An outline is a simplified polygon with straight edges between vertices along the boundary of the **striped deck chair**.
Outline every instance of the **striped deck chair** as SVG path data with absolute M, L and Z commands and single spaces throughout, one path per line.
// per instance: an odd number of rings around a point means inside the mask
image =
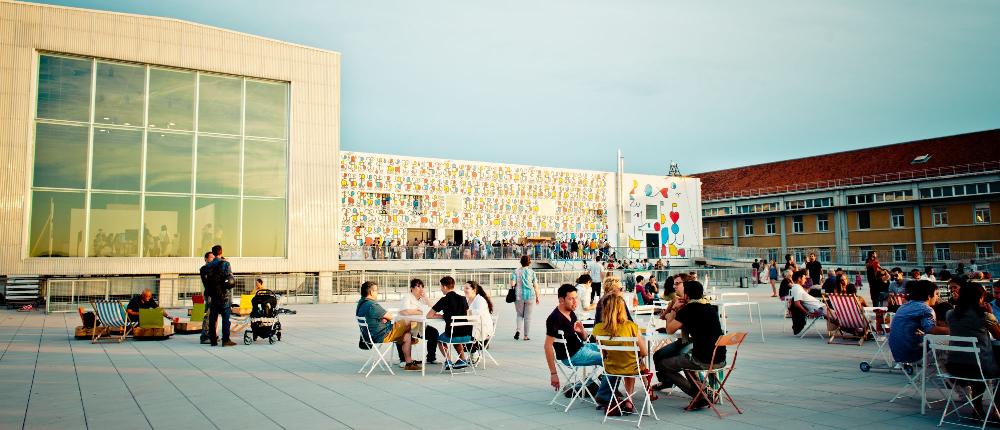
M 895 312 L 896 309 L 906 302 L 905 296 L 901 294 L 889 293 L 886 299 L 886 305 L 890 312 Z
M 828 309 L 832 310 L 838 329 L 831 332 L 828 343 L 834 343 L 835 339 L 857 338 L 857 345 L 862 346 L 870 331 L 870 325 L 868 319 L 864 316 L 864 312 L 857 295 L 837 294 L 830 294 L 826 296 L 828 305 Z
M 95 325 L 94 333 L 92 337 L 92 343 L 96 343 L 100 341 L 111 341 L 122 342 L 132 331 L 136 327 L 135 323 L 129 321 L 124 307 L 120 301 L 114 300 L 92 300 L 91 304 L 94 310 L 99 325 Z M 117 332 L 120 331 L 120 335 L 112 335 L 112 332 Z M 100 327 L 104 327 L 107 331 L 100 329 Z M 107 338 L 102 340 L 102 334 Z

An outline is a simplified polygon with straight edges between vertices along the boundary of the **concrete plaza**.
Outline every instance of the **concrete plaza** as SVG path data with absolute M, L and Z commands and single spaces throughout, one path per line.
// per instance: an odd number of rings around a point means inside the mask
M 77 314 L 0 312 L 0 428 L 82 428 L 107 429 L 170 428 L 254 429 L 259 428 L 319 429 L 342 428 L 438 429 L 463 428 L 633 428 L 634 424 L 611 422 L 603 426 L 593 406 L 577 406 L 567 414 L 548 404 L 552 394 L 543 357 L 544 320 L 557 300 L 548 295 L 534 314 L 531 342 L 512 340 L 514 307 L 496 300 L 502 314 L 493 353 L 501 365 L 475 375 L 449 376 L 433 365 L 426 376 L 396 368 L 395 377 L 378 371 L 367 379 L 356 373 L 368 353 L 357 348 L 358 333 L 351 304 L 299 305 L 297 315 L 282 316 L 284 338 L 274 346 L 260 341 L 255 345 L 216 349 L 198 344 L 198 335 L 177 335 L 165 342 L 128 340 L 124 343 L 96 345 L 72 338 L 73 328 L 80 323 Z M 777 429 L 826 428 L 861 428 L 902 429 L 929 428 L 937 424 L 939 406 L 922 417 L 916 398 L 887 402 L 905 383 L 900 373 L 859 372 L 858 362 L 869 358 L 876 348 L 873 343 L 860 347 L 828 345 L 815 336 L 800 340 L 781 330 L 791 321 L 779 317 L 780 304 L 762 286 L 749 290 L 753 298 L 761 302 L 767 340 L 762 344 L 759 332 L 751 329 L 728 387 L 745 412 L 720 419 L 711 411 L 685 412 L 686 396 L 679 392 L 653 402 L 661 421 L 643 420 L 643 428 L 702 429 L 772 428 Z M 733 310 L 728 328 L 738 331 L 747 326 L 746 315 Z

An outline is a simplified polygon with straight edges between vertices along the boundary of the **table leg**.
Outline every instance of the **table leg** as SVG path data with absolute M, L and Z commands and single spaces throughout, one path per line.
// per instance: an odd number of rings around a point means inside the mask
M 760 311 L 760 307 L 759 303 L 756 303 L 756 307 L 758 316 L 758 322 L 760 329 L 762 337 L 762 342 L 766 342 L 765 338 L 763 326 L 763 320 L 762 320 Z
M 922 342 L 923 355 L 922 359 L 921 378 L 921 415 L 924 415 L 926 412 L 926 380 L 927 358 L 927 341 L 926 336 Z
M 427 358 L 426 358 L 429 353 L 429 344 L 426 338 L 426 321 L 423 321 L 421 325 L 421 334 L 423 335 L 424 339 L 423 345 L 424 353 L 420 361 L 424 363 L 421 367 L 421 373 L 422 377 L 426 375 Z

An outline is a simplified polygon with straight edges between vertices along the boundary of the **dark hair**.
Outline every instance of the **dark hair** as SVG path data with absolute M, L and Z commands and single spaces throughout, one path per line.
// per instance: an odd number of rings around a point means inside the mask
M 588 274 L 584 274 L 580 276 L 579 276 L 576 281 L 577 284 L 585 284 L 593 281 L 592 277 Z
M 635 282 L 641 282 L 645 279 L 644 276 L 640 275 L 639 275 L 635 277 Z
M 792 280 L 795 282 L 807 276 L 807 271 L 805 270 L 797 270 L 799 271 L 794 271 L 792 275 Z
M 418 285 L 422 286 L 425 284 L 424 283 L 421 279 L 417 278 L 412 278 L 409 284 L 409 288 L 412 289 L 416 287 Z
M 562 299 L 566 297 L 570 292 L 576 292 L 576 286 L 572 284 L 562 284 L 559 288 L 557 292 L 558 298 Z
M 477 281 L 471 280 L 466 282 L 475 290 L 476 294 L 484 298 L 487 303 L 488 307 L 488 311 L 492 314 L 494 309 L 492 302 L 489 296 L 480 284 Z
M 373 281 L 365 281 L 360 288 L 360 294 L 362 298 L 368 297 L 370 295 L 370 291 L 373 287 L 377 287 L 377 283 Z
M 857 294 L 857 290 L 856 286 L 852 283 L 849 283 L 845 288 L 845 293 L 849 295 L 855 295 Z
M 954 312 L 956 317 L 959 317 L 969 310 L 973 311 L 976 316 L 983 316 L 984 312 L 980 306 L 980 302 L 984 293 L 984 288 L 980 285 L 962 280 L 959 280 L 960 287 Z
M 449 288 L 454 288 L 455 284 L 455 281 L 453 277 L 449 276 L 445 276 L 440 279 L 440 285 Z
M 785 257 L 786 262 L 790 261 L 792 259 L 792 255 L 790 254 L 785 254 L 784 259 Z
M 925 266 L 924 271 L 924 273 L 929 273 L 934 270 L 932 266 Z
M 927 280 L 915 280 L 906 283 L 907 296 L 910 301 L 926 301 L 931 297 L 932 297 L 937 287 L 934 283 Z
M 217 256 L 221 255 L 222 251 L 222 246 L 218 244 L 216 244 L 211 248 L 211 252 L 216 256 Z
M 701 299 L 704 295 L 704 288 L 702 284 L 697 281 L 690 280 L 684 282 L 684 293 L 689 299 L 693 300 L 697 300 Z
M 264 281 L 260 278 L 256 278 L 255 281 L 255 283 L 258 283 L 262 285 L 264 284 Z
M 204 257 L 206 260 L 209 256 L 210 255 L 214 255 L 211 251 L 204 253 Z
M 519 260 L 522 267 L 526 267 L 530 265 L 531 260 L 529 256 L 527 255 L 522 255 Z

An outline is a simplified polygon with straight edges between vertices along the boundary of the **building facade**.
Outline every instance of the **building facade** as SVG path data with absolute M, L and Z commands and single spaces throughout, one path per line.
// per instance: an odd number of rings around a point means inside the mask
M 842 265 L 859 264 L 869 251 L 877 251 L 883 264 L 916 267 L 948 265 L 974 259 L 993 259 L 1000 241 L 1000 224 L 992 220 L 992 212 L 1000 209 L 1000 129 L 739 168 L 694 175 L 702 178 L 705 190 L 703 206 L 705 244 L 760 249 L 759 256 L 782 262 L 785 253 L 793 254 L 799 262 L 810 252 L 815 252 L 821 262 Z
M 0 274 L 13 275 L 165 275 L 197 272 L 203 252 L 218 243 L 240 272 L 323 272 L 337 269 L 338 193 L 340 54 L 172 19 L 12 2 L 0 2 L 0 55 L 5 59 L 0 76 L 0 97 L 7 101 L 0 108 L 0 153 L 7 164 L 0 189 Z

